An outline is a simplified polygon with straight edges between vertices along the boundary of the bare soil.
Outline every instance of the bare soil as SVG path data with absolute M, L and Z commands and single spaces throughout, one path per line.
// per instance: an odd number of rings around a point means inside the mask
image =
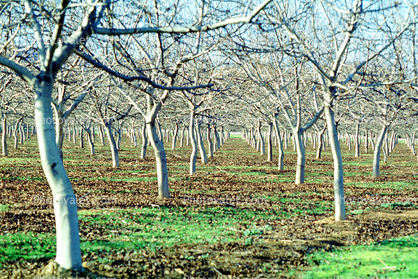
M 321 214 L 307 214 L 280 220 L 271 220 L 257 226 L 269 225 L 273 228 L 260 235 L 254 235 L 251 243 L 237 242 L 209 244 L 186 244 L 169 247 L 161 247 L 154 251 L 145 250 L 138 254 L 131 253 L 121 254 L 114 251 L 101 254 L 84 254 L 83 259 L 87 277 L 99 276 L 133 278 L 141 277 L 150 278 L 183 278 L 188 275 L 197 278 L 207 278 L 227 276 L 257 278 L 271 278 L 273 273 L 276 278 L 287 278 L 289 269 L 303 271 L 307 266 L 306 255 L 317 250 L 331 250 L 340 246 L 370 243 L 418 233 L 418 210 L 410 206 L 402 206 L 401 202 L 411 200 L 417 205 L 418 191 L 415 187 L 394 189 L 371 187 L 357 187 L 356 183 L 394 181 L 416 183 L 418 178 L 414 172 L 415 166 L 407 166 L 402 163 L 411 159 L 405 146 L 400 143 L 395 151 L 400 155 L 390 157 L 390 164 L 381 164 L 382 176 L 376 179 L 368 175 L 349 175 L 345 177 L 346 203 L 359 210 L 358 214 L 349 214 L 346 221 L 334 222 L 332 210 Z M 312 204 L 291 203 L 296 194 L 301 199 L 309 201 L 333 201 L 332 177 L 325 174 L 333 171 L 332 166 L 323 162 L 332 162 L 330 155 L 325 154 L 322 160 L 307 159 L 307 172 L 319 173 L 318 179 L 322 179 L 323 183 L 306 183 L 300 186 L 289 182 L 278 183 L 270 180 L 283 175 L 294 176 L 295 155 L 285 154 L 286 171 L 263 168 L 267 166 L 274 166 L 276 162 L 265 162 L 261 156 L 245 155 L 245 151 L 254 152 L 241 140 L 230 140 L 208 163 L 208 169 L 191 176 L 187 174 L 187 169 L 171 175 L 181 179 L 170 181 L 173 198 L 164 200 L 156 199 L 156 181 L 140 181 L 132 182 L 96 180 L 97 177 L 114 179 L 127 177 L 126 173 L 130 172 L 131 177 L 154 177 L 153 157 L 142 161 L 127 155 L 121 161 L 120 173 L 115 173 L 113 168 L 100 164 L 110 159 L 86 157 L 85 162 L 98 162 L 95 166 L 76 165 L 66 166 L 80 204 L 80 210 L 125 209 L 155 206 L 184 207 L 188 206 L 201 207 L 229 206 L 253 211 L 286 210 L 290 213 L 295 209 L 312 209 Z M 39 165 L 16 164 L 13 168 L 0 170 L 0 204 L 9 204 L 10 208 L 0 213 L 1 234 L 25 231 L 36 232 L 55 232 L 54 214 L 50 203 L 51 193 L 45 180 L 38 180 L 44 176 Z M 0 271 L 1 278 L 16 278 L 55 273 L 57 268 L 52 262 L 9 262 Z M 265 175 L 254 177 L 260 181 L 250 181 L 251 176 L 243 176 L 221 166 L 256 166 L 261 169 L 250 169 Z M 188 165 L 187 150 L 183 152 L 168 152 L 169 170 L 176 170 L 179 164 Z M 80 233 L 83 239 L 93 240 L 101 234 L 92 228 L 83 228 Z M 346 164 L 343 169 L 347 173 L 371 171 L 371 167 Z M 285 207 L 279 200 L 264 198 L 281 192 L 281 198 L 290 198 Z M 96 264 L 97 257 L 107 257 L 112 263 L 108 265 Z M 375 207 L 382 203 L 399 203 L 395 208 Z M 262 263 L 274 263 L 275 268 L 267 271 L 261 268 Z M 361 162 L 361 158 L 347 156 L 343 162 Z M 237 234 L 246 229 L 237 227 Z M 204 202 L 191 204 L 191 200 Z M 148 173 L 131 173 L 139 170 Z M 23 176 L 27 179 L 13 179 Z

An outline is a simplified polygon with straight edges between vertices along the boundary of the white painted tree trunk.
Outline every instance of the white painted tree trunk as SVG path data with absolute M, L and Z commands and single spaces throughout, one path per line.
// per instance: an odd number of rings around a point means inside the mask
M 370 132 L 370 141 L 372 150 L 376 149 L 375 148 L 375 141 L 374 138 L 376 136 L 371 133 L 373 132 Z
M 80 148 L 84 148 L 84 130 L 82 127 L 80 130 Z
M 104 132 L 105 134 L 104 129 L 102 126 L 99 126 L 99 134 L 101 141 L 102 146 L 105 146 L 105 139 L 104 139 L 105 137 Z
M 75 125 L 72 127 L 73 133 L 73 144 L 76 145 L 77 143 L 77 138 L 76 140 L 77 135 L 76 130 L 77 132 Z
M 335 214 L 335 220 L 337 221 L 346 220 L 345 202 L 344 195 L 343 170 L 342 155 L 338 139 L 338 135 L 335 123 L 334 113 L 328 101 L 325 105 L 324 111 L 326 118 L 329 142 L 334 161 L 334 192 Z
M 381 148 L 387 131 L 387 125 L 384 125 L 381 130 L 380 134 L 376 141 L 374 153 L 373 162 L 373 175 L 374 177 L 378 177 L 380 173 L 379 173 L 380 153 Z
M 7 143 L 7 119 L 6 115 L 3 116 L 2 125 L 2 155 L 4 156 L 8 156 Z
M 282 133 L 284 133 L 283 137 L 285 146 L 283 147 L 286 149 L 288 149 L 288 134 L 286 130 Z
M 110 123 L 106 123 L 104 127 L 105 128 L 107 132 L 108 140 L 110 146 L 112 158 L 112 165 L 114 168 L 120 166 L 119 162 L 118 151 L 116 143 L 112 132 L 112 124 Z
M 64 121 L 62 113 L 58 110 L 56 108 L 55 113 L 55 126 L 56 136 L 55 134 L 56 143 L 58 147 L 60 154 L 61 159 L 63 159 L 63 150 L 62 152 L 64 135 L 63 131 Z
M 415 145 L 414 147 L 415 139 L 415 130 L 412 135 L 412 137 L 409 137 L 408 135 L 407 139 L 409 139 L 409 146 L 413 155 L 416 156 Z
M 95 127 L 93 124 L 91 127 L 91 139 L 94 144 L 95 142 Z
M 192 151 L 190 157 L 190 165 L 189 172 L 190 174 L 194 174 L 196 172 L 196 168 L 197 148 L 197 144 L 194 131 L 194 111 L 192 111 L 190 115 L 189 132 L 190 142 L 192 146 Z
M 148 142 L 146 132 L 146 124 L 144 123 L 141 129 L 141 136 L 142 140 L 141 151 L 141 159 L 145 159 L 146 157 L 146 153 Z
M 360 155 L 360 144 L 362 143 L 360 143 L 359 126 L 360 126 L 358 122 L 356 125 L 355 138 L 355 157 L 359 157 Z
M 258 122 L 257 129 L 258 136 L 259 142 L 259 150 L 261 155 L 264 156 L 265 154 L 265 144 L 263 136 L 261 132 L 261 122 Z
M 19 127 L 20 143 L 21 144 L 23 144 L 25 139 L 25 134 L 23 124 L 24 126 L 23 122 Z
M 196 128 L 197 135 L 197 139 L 199 151 L 200 151 L 201 161 L 203 164 L 207 164 L 208 163 L 208 159 L 206 153 L 206 151 L 204 147 L 203 138 L 201 128 L 201 123 L 200 120 L 197 124 L 197 130 Z
M 21 119 L 19 119 L 17 123 L 16 123 L 13 131 L 14 143 L 14 149 L 18 149 L 19 142 L 18 133 L 20 125 Z
M 116 137 L 117 135 L 116 144 L 117 150 L 120 150 L 121 143 L 123 134 L 123 130 L 124 129 L 120 128 L 116 131 L 115 132 Z
M 326 129 L 326 125 L 318 134 L 318 139 L 317 148 L 316 159 L 320 159 L 321 158 L 323 146 L 325 145 L 323 138 L 324 133 Z
M 280 132 L 277 121 L 274 117 L 273 121 L 275 127 L 276 135 L 278 143 L 279 152 L 278 157 L 278 170 L 282 170 L 284 169 L 283 160 L 284 156 L 282 138 L 281 140 Z
M 273 155 L 272 138 L 272 133 L 273 123 L 271 122 L 269 123 L 268 136 L 267 134 L 268 150 L 267 154 L 268 156 L 267 161 L 271 162 L 272 160 Z
M 219 150 L 221 146 L 221 143 L 220 136 L 217 129 L 215 129 L 216 146 L 216 150 Z
M 212 158 L 213 156 L 213 143 L 211 137 L 211 133 L 210 124 L 208 124 L 207 127 L 207 135 L 208 149 L 209 157 Z
M 53 116 L 51 106 L 51 98 L 53 82 L 41 81 L 37 81 L 34 87 L 37 96 L 35 100 L 35 120 L 37 132 L 38 143 L 42 166 L 44 172 L 52 191 L 56 224 L 56 238 L 57 242 L 56 255 L 56 262 L 62 267 L 66 269 L 82 270 L 78 220 L 76 199 L 72 187 L 60 156 L 58 147 L 55 140 L 55 131 L 53 121 Z
M 303 140 L 303 136 L 301 132 L 296 130 L 297 129 L 293 129 L 293 132 L 295 143 L 297 155 L 297 166 L 296 171 L 295 184 L 300 184 L 304 183 L 305 163 L 306 159 L 305 158 L 305 149 Z
M 168 172 L 167 167 L 166 154 L 162 140 L 158 137 L 155 121 L 151 115 L 147 119 L 146 123 L 149 140 L 154 150 L 156 161 L 157 170 L 158 188 L 158 194 L 159 198 L 170 198 L 169 188 L 168 183 Z
M 164 136 L 162 128 L 160 123 L 158 122 L 160 121 L 156 121 L 156 125 L 157 123 L 156 127 L 158 128 L 158 134 L 159 138 L 163 143 L 164 141 Z
M 172 141 L 172 150 L 175 150 L 176 148 L 177 137 L 179 128 L 179 124 L 177 123 L 175 123 L 175 127 L 173 136 Z
M 390 151 L 391 153 L 394 149 L 396 145 L 396 141 L 397 135 L 395 131 L 393 131 L 392 134 L 390 144 Z
M 180 134 L 180 147 L 184 147 L 184 143 L 185 131 L 185 127 L 183 127 Z
M 90 149 L 90 153 L 91 155 L 95 155 L 95 149 L 92 133 L 91 131 L 87 131 L 87 139 L 89 143 Z
M 369 143 L 369 133 L 366 129 L 365 136 L 365 140 L 364 145 L 365 149 L 365 153 L 368 153 Z

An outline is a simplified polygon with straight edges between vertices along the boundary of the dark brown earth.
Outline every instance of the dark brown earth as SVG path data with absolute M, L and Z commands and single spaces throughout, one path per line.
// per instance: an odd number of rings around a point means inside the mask
M 175 278 L 207 278 L 229 276 L 240 278 L 270 278 L 273 272 L 277 278 L 288 278 L 288 271 L 295 269 L 301 271 L 307 266 L 306 255 L 317 250 L 330 250 L 340 246 L 369 243 L 418 233 L 418 211 L 414 207 L 399 205 L 393 208 L 375 207 L 379 204 L 412 201 L 417 206 L 418 196 L 417 187 L 394 189 L 357 187 L 356 182 L 380 182 L 395 181 L 416 183 L 418 178 L 414 172 L 416 165 L 404 166 L 404 162 L 415 162 L 404 144 L 399 144 L 395 152 L 400 155 L 390 157 L 389 164 L 381 164 L 382 176 L 376 179 L 370 176 L 371 167 L 344 165 L 345 173 L 361 173 L 357 175 L 346 175 L 345 186 L 347 204 L 365 212 L 349 215 L 346 221 L 334 222 L 331 212 L 279 220 L 272 220 L 258 226 L 269 225 L 273 228 L 262 235 L 254 235 L 252 244 L 239 242 L 208 244 L 188 244 L 160 248 L 155 251 L 144 250 L 138 254 L 130 253 L 104 252 L 100 255 L 90 254 L 83 255 L 84 266 L 90 278 L 100 276 L 116 277 Z M 121 162 L 120 173 L 110 173 L 115 169 L 99 164 L 110 160 L 105 156 L 94 158 L 87 157 L 86 161 L 99 162 L 94 167 L 72 165 L 67 167 L 71 179 L 80 204 L 80 210 L 99 210 L 103 208 L 136 208 L 154 205 L 179 207 L 190 206 L 191 198 L 210 202 L 191 206 L 231 206 L 255 211 L 262 210 L 276 210 L 279 201 L 263 200 L 257 203 L 258 197 L 281 193 L 281 198 L 293 198 L 297 194 L 302 199 L 312 201 L 333 201 L 332 177 L 324 173 L 332 173 L 332 165 L 322 162 L 333 162 L 327 153 L 322 160 L 307 159 L 307 172 L 321 173 L 315 178 L 322 179 L 323 183 L 306 183 L 300 186 L 289 182 L 279 183 L 268 180 L 283 174 L 293 179 L 295 159 L 294 155 L 286 154 L 285 163 L 287 167 L 285 171 L 261 168 L 265 166 L 274 166 L 275 162 L 264 162 L 262 157 L 245 155 L 243 151 L 253 152 L 243 141 L 233 140 L 224 145 L 208 165 L 212 169 L 190 176 L 185 172 L 172 174 L 178 177 L 191 178 L 187 180 L 174 180 L 169 183 L 174 197 L 165 201 L 156 198 L 155 182 L 133 182 L 89 180 L 96 177 L 125 178 L 128 171 L 142 171 L 151 173 L 131 173 L 133 177 L 155 177 L 152 157 L 143 161 L 126 156 Z M 0 213 L 0 226 L 2 234 L 21 231 L 54 232 L 54 215 L 50 203 L 51 193 L 45 180 L 37 180 L 44 176 L 36 161 L 33 165 L 17 164 L 13 167 L 0 170 L 0 203 L 13 205 L 10 209 Z M 56 273 L 57 269 L 52 262 L 11 262 L 4 265 L 0 272 L 1 278 L 17 278 Z M 243 180 L 241 175 L 219 168 L 222 166 L 260 166 L 250 171 L 264 173 L 257 182 Z M 171 171 L 179 164 L 187 166 L 188 158 L 186 149 L 182 152 L 167 152 Z M 101 232 L 82 226 L 81 234 L 84 239 L 94 240 Z M 296 207 L 300 210 L 313 208 L 308 204 L 297 204 L 291 202 L 281 209 L 292 212 Z M 111 264 L 103 265 L 94 263 L 99 256 L 111 259 Z M 262 262 L 270 262 L 274 267 L 267 271 L 260 268 Z M 359 162 L 363 159 L 347 156 L 345 162 Z M 25 148 L 15 154 L 24 157 Z M 237 150 L 236 154 L 219 152 Z M 224 203 L 224 197 L 229 197 L 229 201 Z M 12 179 L 23 176 L 28 179 Z M 237 229 L 237 235 L 243 230 Z M 256 201 L 249 204 L 247 200 Z

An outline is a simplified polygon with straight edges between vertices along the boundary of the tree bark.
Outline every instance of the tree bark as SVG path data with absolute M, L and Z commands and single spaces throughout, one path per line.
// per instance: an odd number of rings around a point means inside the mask
M 185 132 L 185 128 L 183 125 L 180 135 L 180 147 L 184 147 L 184 142 Z
M 177 123 L 175 123 L 175 127 L 172 140 L 172 150 L 175 150 L 176 148 L 177 137 L 179 128 L 179 124 Z
M 190 174 L 194 174 L 196 171 L 196 167 L 197 149 L 197 145 L 194 130 L 194 112 L 193 110 L 190 114 L 189 133 L 190 140 L 192 147 L 192 151 L 190 157 L 190 167 L 189 172 Z
M 63 150 L 62 152 L 63 145 L 64 133 L 63 131 L 64 121 L 62 112 L 57 109 L 55 109 L 55 124 L 56 136 L 55 134 L 56 143 L 58 147 L 61 159 L 63 159 Z
M 91 155 L 95 155 L 95 149 L 92 133 L 89 129 L 89 131 L 87 131 L 87 139 L 89 143 L 90 149 L 90 153 Z
M 387 130 L 387 125 L 383 125 L 382 129 L 379 136 L 376 141 L 374 153 L 373 162 L 373 175 L 374 177 L 378 177 L 379 176 L 379 172 L 380 154 L 380 150 L 382 146 Z
M 262 133 L 261 132 L 261 121 L 259 121 L 257 126 L 257 130 L 259 142 L 259 147 L 260 149 L 258 150 L 262 156 L 265 155 L 265 145 Z
M 80 148 L 84 148 L 84 130 L 82 127 L 80 130 Z
M 365 140 L 364 145 L 365 149 L 365 153 L 368 153 L 369 143 L 369 133 L 366 129 L 365 136 Z
M 329 141 L 330 146 L 334 161 L 334 191 L 335 213 L 335 220 L 337 221 L 346 220 L 345 202 L 344 195 L 343 170 L 342 156 L 338 138 L 338 134 L 335 123 L 334 113 L 331 107 L 329 97 L 325 104 L 324 112 L 326 117 L 327 126 Z
M 360 155 L 360 146 L 361 142 L 360 144 L 359 129 L 359 125 L 360 127 L 359 123 L 356 123 L 355 140 L 355 157 L 359 157 Z
M 212 158 L 213 156 L 213 145 L 211 137 L 211 133 L 210 124 L 207 124 L 207 135 L 208 147 L 209 157 Z
M 120 166 L 119 163 L 118 151 L 114 137 L 112 131 L 112 123 L 110 122 L 106 123 L 105 124 L 105 128 L 107 132 L 109 144 L 110 146 L 112 157 L 112 164 L 114 168 Z
M 147 127 L 147 131 L 150 142 L 154 150 L 156 161 L 157 172 L 158 186 L 158 194 L 159 198 L 170 198 L 168 183 L 168 172 L 167 167 L 166 154 L 162 140 L 158 137 L 155 121 L 151 115 L 148 115 L 146 123 Z
M 201 161 L 203 164 L 207 164 L 208 162 L 208 157 L 207 159 L 206 151 L 204 147 L 203 138 L 201 128 L 201 123 L 202 122 L 198 121 L 197 126 L 196 133 L 197 131 L 197 139 L 199 151 L 200 151 Z
M 283 161 L 284 155 L 282 139 L 281 140 L 280 132 L 277 121 L 278 120 L 274 117 L 273 121 L 275 129 L 277 139 L 278 143 L 279 152 L 278 157 L 278 170 L 283 170 L 284 168 Z
M 326 129 L 326 125 L 318 134 L 318 141 L 317 146 L 316 159 L 320 159 L 321 158 L 323 146 L 325 145 L 324 143 L 323 136 Z
M 22 119 L 19 119 L 15 125 L 13 132 L 14 142 L 14 149 L 18 149 L 19 142 L 18 133 L 20 123 Z
M 2 155 L 4 156 L 8 156 L 7 143 L 7 119 L 6 115 L 3 115 L 2 124 Z
M 272 161 L 273 154 L 272 139 L 272 133 L 273 123 L 271 122 L 270 121 L 269 126 L 267 138 L 268 148 L 267 161 L 270 162 Z
M 141 136 L 142 140 L 141 151 L 141 159 L 145 159 L 146 157 L 146 153 L 148 142 L 146 132 L 146 123 L 144 123 L 141 129 Z
M 304 183 L 305 163 L 306 159 L 305 158 L 305 149 L 303 140 L 303 136 L 301 132 L 296 130 L 297 129 L 293 129 L 294 141 L 296 149 L 297 155 L 297 166 L 296 171 L 295 184 L 300 184 Z
M 77 202 L 69 179 L 60 156 L 59 150 L 55 140 L 55 131 L 53 123 L 53 116 L 51 106 L 51 100 L 53 81 L 37 80 L 34 87 L 37 96 L 35 100 L 35 120 L 37 132 L 38 143 L 42 166 L 44 172 L 52 191 L 56 224 L 56 262 L 62 267 L 66 269 L 82 270 L 78 219 L 77 212 Z

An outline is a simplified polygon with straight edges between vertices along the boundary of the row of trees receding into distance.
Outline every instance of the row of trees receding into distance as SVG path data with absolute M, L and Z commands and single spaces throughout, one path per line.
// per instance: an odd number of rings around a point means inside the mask
M 345 220 L 343 172 L 340 140 L 344 140 L 360 157 L 362 141 L 365 151 L 374 150 L 373 176 L 378 176 L 381 149 L 385 160 L 400 136 L 405 138 L 414 154 L 417 93 L 416 37 L 417 7 L 413 1 L 284 1 L 276 0 L 254 1 L 144 1 L 51 1 L 5 1 L 0 4 L 1 39 L 0 62 L 2 66 L 0 108 L 2 124 L 2 155 L 8 155 L 6 137 L 15 137 L 14 148 L 22 141 L 36 133 L 43 170 L 53 193 L 57 233 L 57 263 L 66 269 L 82 269 L 76 199 L 63 163 L 65 159 L 64 138 L 79 142 L 83 146 L 86 139 L 94 156 L 96 144 L 104 144 L 107 136 L 114 168 L 120 165 L 118 151 L 123 133 L 127 133 L 135 146 L 139 145 L 141 158 L 145 158 L 147 145 L 152 145 L 155 154 L 158 183 L 158 195 L 162 198 L 170 198 L 166 156 L 163 141 L 173 149 L 191 143 L 190 174 L 195 172 L 198 151 L 203 165 L 228 137 L 231 131 L 240 131 L 245 140 L 271 161 L 273 143 L 279 147 L 278 168 L 283 169 L 283 151 L 291 140 L 297 154 L 295 183 L 304 183 L 305 161 L 305 147 L 311 143 L 317 150 L 317 159 L 325 147 L 332 151 L 334 167 L 335 221 Z M 208 151 L 204 146 L 203 141 L 208 141 Z

